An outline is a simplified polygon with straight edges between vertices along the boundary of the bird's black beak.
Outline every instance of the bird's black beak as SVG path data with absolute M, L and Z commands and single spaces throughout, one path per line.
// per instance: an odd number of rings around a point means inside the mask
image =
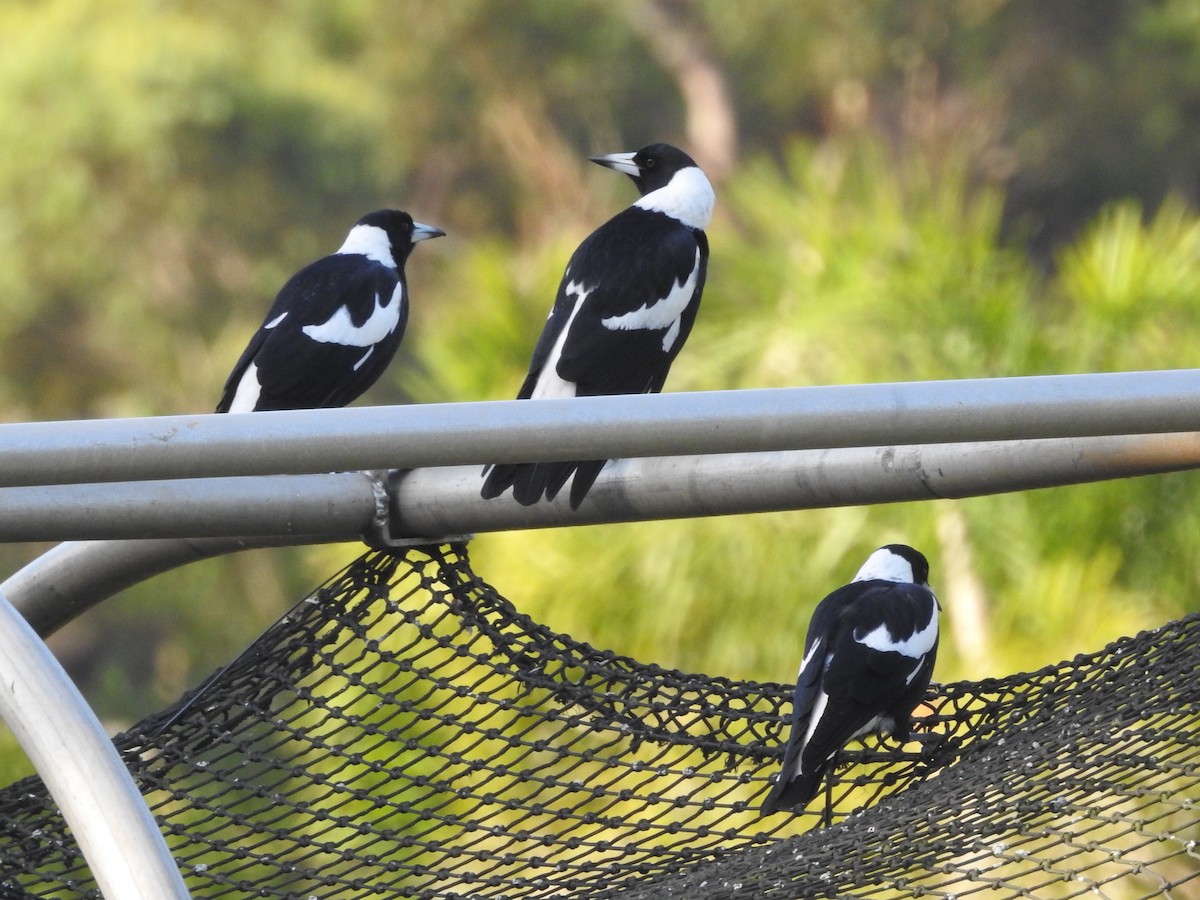
M 633 160 L 637 152 L 628 152 L 596 156 L 588 158 L 594 163 L 623 173 L 635 179 L 641 175 L 641 170 Z
M 414 221 L 413 226 L 412 241 L 414 243 L 433 238 L 444 236 L 446 233 L 442 230 L 434 226 L 420 223 Z

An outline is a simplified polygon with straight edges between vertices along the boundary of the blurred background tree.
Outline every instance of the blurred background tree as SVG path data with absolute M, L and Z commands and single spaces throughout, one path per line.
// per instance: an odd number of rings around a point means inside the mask
M 633 199 L 632 186 L 586 163 L 586 156 L 668 139 L 686 146 L 715 178 L 719 199 L 705 309 L 667 387 L 670 391 L 1194 366 L 1199 350 L 1200 3 L 1195 0 L 845 0 L 837 4 L 711 0 L 466 0 L 444 4 L 309 0 L 209 2 L 10 0 L 0 17 L 0 419 L 13 421 L 209 411 L 245 339 L 288 274 L 333 248 L 363 211 L 396 204 L 450 232 L 409 265 L 414 311 L 403 355 L 366 399 L 377 404 L 513 397 L 568 255 L 584 234 Z M 950 628 L 937 677 L 972 678 L 1039 666 L 1197 608 L 1200 481 L 1178 475 L 964 501 L 482 536 L 472 544 L 477 569 L 531 615 L 589 642 L 671 666 L 742 678 L 791 678 L 811 607 L 880 543 L 903 539 L 927 550 Z M 89 613 L 54 639 L 54 647 L 114 729 L 171 700 L 220 664 L 360 548 L 345 546 L 240 554 L 158 578 Z M 0 548 L 8 572 L 45 548 L 29 545 Z M 0 763 L 21 772 L 19 752 Z

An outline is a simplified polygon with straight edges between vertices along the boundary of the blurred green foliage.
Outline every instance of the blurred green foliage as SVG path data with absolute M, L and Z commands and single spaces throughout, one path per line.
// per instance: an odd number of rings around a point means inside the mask
M 419 248 L 409 267 L 414 309 L 404 354 L 367 398 L 374 403 L 513 397 L 568 255 L 587 232 L 633 198 L 630 184 L 585 163 L 586 155 L 672 139 L 703 155 L 707 101 L 690 94 L 669 40 L 681 37 L 725 84 L 736 128 L 733 172 L 721 180 L 705 309 L 667 387 L 686 390 L 1185 367 L 1199 359 L 1200 2 L 1118 0 L 845 0 L 837 4 L 663 0 L 580 0 L 568 3 L 468 0 L 447 4 L 304 0 L 209 2 L 11 0 L 0 16 L 0 419 L 12 421 L 206 411 L 277 288 L 294 269 L 334 247 L 363 211 L 394 204 L 448 230 L 449 239 Z M 964 501 L 481 536 L 471 549 L 478 570 L 531 616 L 598 645 L 666 665 L 742 678 L 789 679 L 812 606 L 880 543 L 903 539 L 927 550 L 949 623 L 938 678 L 978 677 L 1042 665 L 1197 608 L 1200 482 L 1177 475 Z M 117 726 L 168 702 L 224 661 L 357 550 L 354 546 L 249 553 L 162 576 L 92 611 L 53 642 L 95 706 Z M 0 549 L 4 569 L 11 572 L 42 547 Z

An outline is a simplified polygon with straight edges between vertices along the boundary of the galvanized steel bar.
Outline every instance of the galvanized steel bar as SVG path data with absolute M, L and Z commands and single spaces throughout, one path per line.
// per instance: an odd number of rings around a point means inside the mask
M 164 900 L 185 900 L 190 896 L 158 827 L 108 736 L 61 666 L 6 597 L 0 594 L 0 716 L 12 731 L 40 775 L 67 821 L 105 900 L 139 900 L 152 897 Z
M 0 541 L 261 538 L 299 543 L 338 540 L 432 537 L 479 532 L 743 513 L 968 496 L 1200 467 L 1200 432 L 977 443 L 960 443 L 616 460 L 607 465 L 579 511 L 571 511 L 564 496 L 524 508 L 506 497 L 488 501 L 480 498 L 481 470 L 478 466 L 426 468 L 393 473 L 370 473 L 222 478 L 0 488 Z
M 1200 428 L 1200 369 L 1160 371 L 583 398 L 568 400 L 508 401 L 256 413 L 252 416 L 209 415 L 1 425 L 0 486 L 245 475 L 287 474 L 600 457 L 617 458 L 949 442 L 1009 440 L 1183 431 Z
M 346 472 L 315 475 L 191 479 L 0 488 L 0 542 L 137 539 L 155 537 L 240 537 L 338 535 L 347 540 L 369 533 L 388 515 L 387 473 Z
M 353 535 L 331 535 L 275 538 L 157 538 L 138 540 L 71 541 L 57 545 L 30 562 L 0 584 L 0 589 L 40 637 L 46 637 L 94 605 L 156 575 L 210 558 L 250 549 L 352 540 Z
M 311 534 L 195 538 L 194 533 L 208 534 L 225 517 L 244 526 L 254 520 L 269 530 L 271 513 L 240 508 L 245 499 L 260 504 L 249 483 L 274 479 L 201 479 L 157 483 L 172 493 L 180 507 L 174 517 L 143 511 L 137 501 L 150 484 L 85 486 L 90 493 L 110 492 L 108 506 L 116 518 L 54 516 L 59 500 L 38 509 L 9 502 L 21 489 L 0 489 L 0 533 L 20 533 L 22 518 L 36 519 L 61 537 L 157 534 L 159 539 L 63 543 L 0 585 L 40 634 L 48 634 L 81 611 L 141 579 L 196 560 L 252 547 L 359 539 L 405 541 L 434 540 L 473 532 L 784 510 L 977 495 L 1200 468 L 1200 432 L 988 443 L 969 443 L 619 460 L 605 469 L 579 511 L 571 511 L 564 498 L 523 508 L 508 496 L 486 501 L 479 498 L 480 471 L 478 466 L 423 469 L 394 473 L 388 529 L 380 530 L 371 496 L 360 490 L 334 528 Z M 332 476 L 290 476 L 296 496 L 303 497 L 307 477 L 317 484 Z M 316 526 L 325 520 L 307 513 L 302 517 Z M 316 490 L 312 500 L 319 507 L 327 500 Z
M 571 511 L 564 492 L 552 502 L 522 508 L 505 495 L 506 502 L 479 498 L 479 467 L 429 468 L 399 474 L 393 493 L 392 527 L 405 537 L 748 513 L 974 496 L 1200 468 L 1200 432 L 980 443 L 959 443 L 617 460 L 606 467 L 578 511 Z

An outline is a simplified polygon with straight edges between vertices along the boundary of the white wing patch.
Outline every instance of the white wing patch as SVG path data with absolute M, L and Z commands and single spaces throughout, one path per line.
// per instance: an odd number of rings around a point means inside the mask
M 693 298 L 700 268 L 700 252 L 697 248 L 693 269 L 685 280 L 676 282 L 665 297 L 651 304 L 644 304 L 634 311 L 601 319 L 601 324 L 611 330 L 652 330 L 667 329 L 662 342 L 663 351 L 668 352 L 678 337 L 681 326 L 681 316 Z
M 806 653 L 800 665 L 797 678 L 799 678 L 808 667 L 814 656 L 818 651 L 822 651 L 825 645 L 825 641 L 821 639 L 816 639 Z
M 365 354 L 356 362 L 352 368 L 355 371 L 362 367 L 373 354 L 375 347 L 372 346 L 367 349 Z
M 576 396 L 576 384 L 562 379 L 557 372 L 557 365 L 561 356 L 562 349 L 576 315 L 591 292 L 578 282 L 572 281 L 567 284 L 564 291 L 567 296 L 575 295 L 576 301 L 553 346 L 540 373 L 531 395 L 531 399 L 572 398 Z
M 918 660 L 912 671 L 906 676 L 905 683 L 907 684 L 911 684 L 924 665 L 924 658 Z
M 239 383 L 229 408 L 229 413 L 242 413 L 254 411 L 256 405 L 261 395 L 261 385 L 257 376 L 258 368 L 252 361 L 248 366 Z
M 809 716 L 808 725 L 799 753 L 796 760 L 795 775 L 799 774 L 802 770 L 803 752 L 812 738 L 818 726 L 826 708 L 830 696 L 823 689 L 819 689 L 816 696 Z
M 263 330 L 269 330 L 274 328 L 280 324 L 290 314 L 286 311 L 275 318 L 266 323 L 262 326 Z
M 938 622 L 936 614 L 931 614 L 929 623 L 922 629 L 902 640 L 895 640 L 885 624 L 881 624 L 862 636 L 856 629 L 853 636 L 856 642 L 869 648 L 885 652 L 895 652 L 914 659 L 919 659 L 926 655 L 935 645 L 938 635 Z
M 374 308 L 367 320 L 360 326 L 353 326 L 349 310 L 346 306 L 341 306 L 322 324 L 303 326 L 302 332 L 315 341 L 357 347 L 369 347 L 375 345 L 394 332 L 399 322 L 402 303 L 402 287 L 398 283 L 387 306 L 382 306 L 379 301 L 379 294 L 375 295 Z

